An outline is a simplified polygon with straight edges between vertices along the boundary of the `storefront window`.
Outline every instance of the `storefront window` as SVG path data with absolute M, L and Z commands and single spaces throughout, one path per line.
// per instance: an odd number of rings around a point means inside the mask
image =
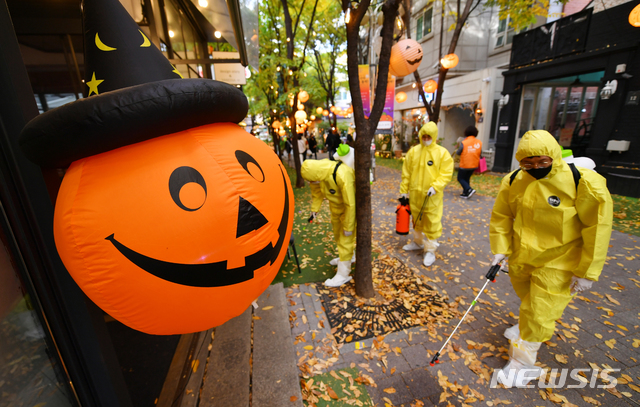
M 4 230 L 0 230 L 0 311 L 0 407 L 15 407 L 54 406 L 58 407 L 75 406 L 65 384 L 69 381 L 62 373 L 60 365 L 53 356 L 58 353 L 51 347 L 46 339 L 46 331 L 41 324 L 37 314 L 35 301 L 27 294 L 24 284 L 17 271 L 17 262 L 9 250 L 8 237 L 12 235 Z

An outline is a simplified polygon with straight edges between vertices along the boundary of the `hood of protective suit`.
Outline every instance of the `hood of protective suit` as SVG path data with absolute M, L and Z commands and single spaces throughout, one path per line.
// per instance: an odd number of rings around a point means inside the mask
M 554 137 L 548 132 L 544 130 L 532 130 L 525 133 L 520 142 L 515 157 L 518 162 L 527 157 L 536 156 L 548 156 L 552 158 L 554 167 L 562 162 L 562 151 L 560 146 Z
M 336 163 L 335 161 L 331 161 L 327 159 L 323 159 L 321 160 L 305 160 L 302 165 L 301 170 L 301 174 L 304 179 L 308 181 L 322 181 L 332 176 Z
M 426 124 L 419 130 L 419 136 L 421 144 L 422 142 L 422 137 L 425 133 L 426 134 L 430 136 L 434 142 L 437 140 L 438 133 L 438 129 L 437 124 L 431 121 Z

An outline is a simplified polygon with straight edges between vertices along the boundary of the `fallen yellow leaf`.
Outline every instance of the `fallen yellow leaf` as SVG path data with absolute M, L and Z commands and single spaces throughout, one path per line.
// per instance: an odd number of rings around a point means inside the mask
M 559 363 L 566 364 L 568 363 L 568 357 L 565 355 L 556 354 L 555 357 L 555 358 Z
M 265 310 L 269 310 L 275 307 L 271 306 L 268 306 L 261 309 Z
M 611 349 L 613 349 L 615 344 L 616 344 L 616 340 L 614 339 L 610 339 L 610 340 L 603 342 Z
M 309 350 L 313 350 L 313 346 L 312 345 L 308 345 L 303 347 L 305 348 L 303 349 Z
M 385 393 L 392 394 L 396 393 L 396 391 L 392 386 L 391 388 L 387 388 L 383 390 Z

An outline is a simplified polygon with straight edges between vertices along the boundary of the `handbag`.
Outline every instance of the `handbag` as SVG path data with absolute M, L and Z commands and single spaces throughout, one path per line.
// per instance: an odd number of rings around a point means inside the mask
M 486 172 L 487 170 L 486 158 L 482 157 L 479 159 L 479 163 L 478 172 L 481 173 Z

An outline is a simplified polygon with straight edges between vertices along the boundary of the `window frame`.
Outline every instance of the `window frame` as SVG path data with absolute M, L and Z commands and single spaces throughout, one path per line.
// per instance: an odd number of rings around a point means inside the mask
M 424 6 L 426 7 L 416 15 L 414 19 L 416 28 L 415 29 L 415 40 L 420 41 L 433 34 L 433 5 L 428 6 Z M 425 22 L 425 18 L 430 11 L 429 26 L 429 32 L 427 33 L 424 32 Z M 420 24 L 417 22 L 421 21 Z M 420 35 L 417 34 L 420 33 Z

